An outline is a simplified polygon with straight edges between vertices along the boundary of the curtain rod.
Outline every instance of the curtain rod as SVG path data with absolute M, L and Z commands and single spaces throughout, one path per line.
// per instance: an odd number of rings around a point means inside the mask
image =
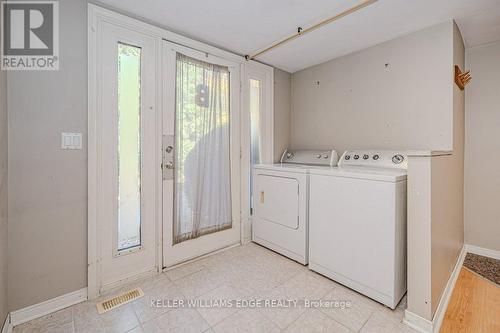
M 333 22 L 339 19 L 355 12 L 374 3 L 379 0 L 367 0 L 353 7 L 334 16 L 324 20 L 306 29 L 302 29 L 302 27 L 298 27 L 296 33 L 280 41 L 265 49 L 260 51 L 253 55 L 245 55 L 245 60 L 252 60 L 257 57 L 269 51 L 293 40 L 299 37 L 315 30 L 323 26 Z

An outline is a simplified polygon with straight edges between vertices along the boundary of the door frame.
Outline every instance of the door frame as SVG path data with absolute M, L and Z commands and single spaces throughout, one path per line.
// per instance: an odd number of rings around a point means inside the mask
M 161 41 L 165 40 L 217 56 L 240 64 L 241 68 L 245 66 L 246 61 L 244 57 L 191 39 L 141 21 L 126 15 L 120 14 L 93 4 L 88 4 L 88 23 L 87 27 L 88 37 L 88 132 L 87 136 L 88 152 L 88 197 L 87 201 L 88 263 L 87 279 L 88 283 L 88 299 L 99 298 L 102 286 L 101 281 L 99 234 L 100 227 L 98 221 L 98 204 L 97 200 L 99 191 L 100 139 L 97 129 L 100 110 L 100 83 L 98 79 L 101 71 L 98 53 L 98 46 L 101 41 L 101 26 L 103 22 L 113 24 L 157 39 L 161 46 Z M 156 256 L 156 270 L 147 274 L 155 274 L 162 271 L 163 260 L 162 217 L 162 177 L 161 168 L 162 130 L 162 95 L 163 87 L 162 76 L 158 74 L 156 90 L 156 115 L 157 123 L 156 134 L 157 162 L 158 168 L 155 176 L 157 180 L 155 217 L 157 234 L 155 238 Z M 162 47 L 159 46 L 156 57 L 156 67 L 163 72 L 162 61 Z M 142 278 L 146 274 L 139 274 L 123 280 L 109 288 L 115 287 L 133 280 Z
M 98 80 L 101 64 L 98 55 L 98 46 L 100 42 L 101 26 L 103 22 L 110 23 L 157 39 L 161 47 L 161 41 L 166 40 L 233 61 L 243 65 L 246 61 L 243 57 L 217 48 L 141 21 L 136 19 L 93 4 L 88 4 L 87 26 L 88 60 L 88 126 L 87 143 L 88 147 L 87 222 L 87 261 L 87 291 L 89 300 L 99 297 L 101 287 L 100 254 L 99 241 L 98 204 L 97 200 L 99 191 L 99 166 L 100 158 L 99 153 L 100 139 L 97 132 L 98 118 L 100 110 L 100 84 Z M 162 135 L 162 116 L 161 112 L 162 106 L 162 77 L 158 74 L 156 95 L 157 139 L 156 147 L 158 152 L 157 161 L 158 169 L 156 175 L 157 180 L 155 217 L 157 230 L 156 245 L 156 270 L 150 274 L 161 272 L 163 266 L 162 237 L 162 186 L 161 161 Z M 157 68 L 162 72 L 162 48 L 159 46 L 156 62 Z M 122 281 L 124 283 L 145 276 L 141 274 Z

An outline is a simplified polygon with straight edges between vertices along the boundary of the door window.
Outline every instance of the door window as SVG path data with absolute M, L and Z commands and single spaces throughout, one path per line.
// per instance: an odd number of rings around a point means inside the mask
M 118 149 L 118 228 L 117 247 L 118 251 L 127 250 L 141 245 L 141 120 L 141 48 L 121 43 L 118 43 L 118 131 L 117 135 Z

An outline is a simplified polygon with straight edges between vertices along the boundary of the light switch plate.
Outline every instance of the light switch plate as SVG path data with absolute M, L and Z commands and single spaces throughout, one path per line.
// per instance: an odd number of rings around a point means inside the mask
M 81 150 L 82 148 L 82 133 L 74 133 L 65 132 L 61 133 L 61 149 L 66 150 Z

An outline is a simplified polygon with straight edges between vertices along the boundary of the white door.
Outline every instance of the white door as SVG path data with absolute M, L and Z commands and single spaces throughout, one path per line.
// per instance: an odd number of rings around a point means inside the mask
M 163 48 L 164 68 L 163 155 L 163 266 L 167 267 L 240 242 L 240 65 L 236 63 L 169 42 L 164 42 Z
M 98 183 L 97 196 L 98 259 L 100 271 L 98 285 L 100 290 L 115 286 L 129 279 L 156 270 L 155 230 L 156 190 L 158 180 L 155 176 L 157 170 L 156 109 L 156 77 L 158 70 L 156 65 L 157 53 L 160 43 L 157 39 L 120 27 L 103 22 L 97 46 L 97 60 L 100 67 L 98 82 L 98 93 L 100 101 L 95 127 L 98 144 L 98 166 L 97 171 Z

